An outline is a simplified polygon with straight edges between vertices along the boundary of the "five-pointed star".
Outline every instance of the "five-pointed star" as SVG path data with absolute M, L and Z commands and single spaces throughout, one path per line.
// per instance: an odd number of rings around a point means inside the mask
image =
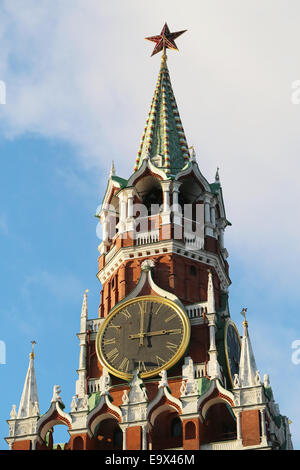
M 187 30 L 171 33 L 168 27 L 167 23 L 165 23 L 160 35 L 144 38 L 148 40 L 156 43 L 156 45 L 151 56 L 152 56 L 164 49 L 167 48 L 178 50 L 178 49 L 175 43 L 175 39 L 176 39 L 182 34 L 187 31 Z

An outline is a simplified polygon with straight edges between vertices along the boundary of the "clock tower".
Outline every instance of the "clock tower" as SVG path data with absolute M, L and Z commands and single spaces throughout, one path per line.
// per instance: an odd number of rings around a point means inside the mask
M 98 317 L 93 319 L 88 318 L 86 291 L 83 301 L 79 334 L 80 352 L 76 391 L 68 414 L 64 409 L 59 388 L 55 387 L 49 411 L 40 418 L 36 393 L 33 399 L 26 391 L 30 381 L 25 382 L 22 405 L 23 414 L 14 407 L 9 421 L 10 435 L 6 440 L 12 448 L 53 448 L 51 437 L 55 424 L 63 424 L 69 427 L 70 440 L 59 447 L 74 450 L 157 450 L 288 449 L 292 448 L 288 419 L 280 414 L 266 374 L 262 380 L 256 366 L 249 335 L 245 308 L 242 339 L 230 315 L 228 303 L 229 276 L 228 255 L 224 242 L 224 231 L 231 225 L 226 216 L 219 171 L 211 184 L 201 173 L 194 148 L 188 146 L 172 87 L 167 62 L 166 49 L 177 49 L 175 41 L 184 31 L 171 33 L 166 23 L 161 34 L 147 39 L 156 43 L 153 54 L 162 51 L 161 65 L 152 101 L 132 174 L 127 178 L 118 176 L 113 164 L 102 203 L 96 215 L 104 231 L 99 247 L 98 278 L 102 286 Z M 32 378 L 34 370 L 32 354 L 28 373 Z M 23 433 L 27 422 L 32 424 L 30 431 Z

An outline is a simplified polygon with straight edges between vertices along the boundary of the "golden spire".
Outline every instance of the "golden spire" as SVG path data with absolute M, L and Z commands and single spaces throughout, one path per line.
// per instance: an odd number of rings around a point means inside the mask
M 32 346 L 32 350 L 30 354 L 30 359 L 34 359 L 35 358 L 34 349 L 35 345 L 37 344 L 35 340 L 31 341 Z

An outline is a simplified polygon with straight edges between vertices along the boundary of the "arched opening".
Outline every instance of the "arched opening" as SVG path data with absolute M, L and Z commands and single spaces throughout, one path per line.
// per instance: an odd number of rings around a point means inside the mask
M 225 403 L 219 403 L 214 404 L 208 409 L 205 420 L 204 425 L 204 431 L 203 442 L 216 442 L 229 440 L 236 439 L 236 420 L 234 415 L 229 405 Z
M 160 182 L 161 181 L 153 176 L 149 175 L 138 181 L 136 185 L 136 189 L 138 193 L 142 203 L 146 208 L 148 212 L 148 215 L 154 215 L 159 213 L 159 209 L 163 202 L 163 194 Z
M 182 423 L 179 417 L 175 417 L 171 422 L 171 436 L 175 438 L 182 438 Z
M 95 437 L 97 441 L 96 450 L 122 450 L 123 446 L 123 433 L 119 426 L 118 421 L 113 418 L 107 418 L 100 422 L 95 431 Z
M 181 448 L 183 444 L 182 427 L 181 421 L 177 412 L 169 409 L 164 411 L 157 416 L 154 422 L 153 429 L 151 434 L 152 442 L 152 449 L 155 450 L 168 449 L 172 449 Z
M 203 201 L 199 199 L 203 193 L 203 189 L 200 185 L 198 181 L 193 178 L 187 178 L 182 183 L 179 190 L 179 204 L 181 208 L 183 219 L 185 242 L 191 244 L 191 247 L 201 248 L 201 240 L 204 236 L 204 208 Z
M 70 437 L 67 426 L 61 423 L 57 423 L 57 424 L 49 428 L 49 429 L 46 434 L 45 438 L 45 442 L 46 446 L 49 450 L 63 450 L 68 448 Z
M 74 439 L 73 444 L 73 450 L 83 450 L 84 448 L 84 443 L 82 437 L 78 436 Z
M 115 195 L 114 195 L 111 200 L 109 204 L 108 211 L 108 219 L 107 217 L 108 225 L 108 239 L 111 241 L 118 232 L 118 227 L 117 227 L 119 220 L 119 198 Z
M 195 439 L 196 437 L 196 427 L 194 422 L 193 424 L 192 420 L 185 425 L 185 438 L 186 440 Z

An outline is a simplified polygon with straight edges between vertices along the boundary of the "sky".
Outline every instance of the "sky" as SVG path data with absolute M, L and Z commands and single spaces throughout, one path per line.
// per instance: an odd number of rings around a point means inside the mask
M 300 105 L 295 97 L 300 76 L 299 27 L 300 3 L 296 0 L 171 0 L 146 2 L 138 0 L 39 0 L 0 0 L 0 80 L 6 84 L 6 104 L 0 104 L 0 278 L 1 282 L 0 339 L 6 346 L 6 364 L 0 364 L 0 449 L 8 448 L 3 439 L 8 433 L 7 420 L 13 404 L 19 404 L 28 364 L 31 340 L 36 340 L 36 370 L 41 411 L 46 412 L 49 407 L 54 385 L 60 384 L 67 412 L 74 394 L 79 356 L 78 338 L 82 298 L 85 288 L 89 289 L 89 318 L 96 318 L 100 299 L 100 284 L 96 277 L 99 239 L 96 234 L 97 223 L 94 214 L 103 197 L 112 160 L 119 176 L 128 178 L 132 172 L 160 66 L 160 56 L 150 57 L 154 46 L 144 37 L 159 34 L 166 20 L 172 31 L 189 30 L 176 41 L 180 52 L 169 51 L 168 64 L 173 88 L 189 146 L 194 146 L 201 171 L 211 183 L 219 166 L 227 217 L 233 225 L 226 230 L 225 243 L 230 255 L 230 312 L 241 332 L 242 326 L 241 308 L 247 306 L 250 336 L 261 375 L 268 373 L 281 413 L 290 417 L 293 446 L 300 450 L 300 415 L 298 403 L 300 365 L 292 362 L 292 343 L 300 338 L 299 299 L 300 230 L 299 211 L 300 187 L 298 181 L 300 173 Z

